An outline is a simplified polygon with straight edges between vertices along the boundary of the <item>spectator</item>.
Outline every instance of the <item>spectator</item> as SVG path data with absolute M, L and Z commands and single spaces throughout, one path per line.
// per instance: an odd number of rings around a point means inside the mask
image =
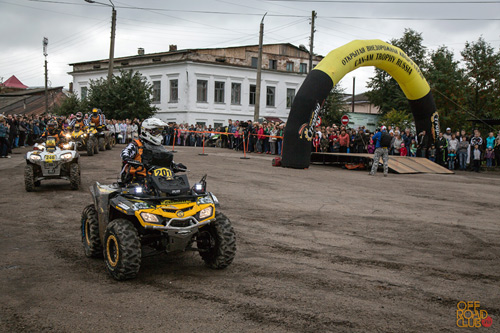
M 421 157 L 426 158 L 427 149 L 428 145 L 428 138 L 424 129 L 418 136 L 417 148 L 420 154 L 418 155 Z
M 459 164 L 459 169 L 465 171 L 467 168 L 468 155 L 469 147 L 469 142 L 466 136 L 464 135 L 463 135 L 460 140 L 457 147 L 457 153 Z
M 411 140 L 410 151 L 410 157 L 416 157 L 417 151 L 417 145 L 415 139 L 413 139 Z
M 349 146 L 350 137 L 349 136 L 346 132 L 345 129 L 343 129 L 339 137 L 340 151 L 340 153 L 347 153 L 347 149 Z
M 496 141 L 495 142 L 494 153 L 495 151 L 495 160 L 497 168 L 499 165 L 500 167 L 500 137 L 497 137 Z
M 363 129 L 360 129 L 354 139 L 354 152 L 357 153 L 362 153 L 366 152 L 366 137 L 364 132 Z
M 448 142 L 444 136 L 442 132 L 440 132 L 436 141 L 436 156 L 437 162 L 438 164 L 443 166 L 445 161 L 446 153 L 448 145 Z
M 396 133 L 392 142 L 392 149 L 393 155 L 400 155 L 400 152 L 401 144 L 405 142 L 399 132 L 394 132 Z
M 406 146 L 405 148 L 405 143 L 403 142 L 402 141 L 401 146 L 399 152 L 400 150 L 400 156 L 407 156 L 408 154 Z
M 472 157 L 473 155 L 473 169 L 475 172 L 479 172 L 480 171 L 481 155 L 481 151 L 478 144 L 475 144 L 474 147 Z
M 435 144 L 433 143 L 430 148 L 428 152 L 428 158 L 430 161 L 435 162 L 436 160 L 436 151 Z
M 0 158 L 10 158 L 12 157 L 8 155 L 9 149 L 10 151 L 10 146 L 8 138 L 9 138 L 9 125 L 3 115 L 0 115 Z

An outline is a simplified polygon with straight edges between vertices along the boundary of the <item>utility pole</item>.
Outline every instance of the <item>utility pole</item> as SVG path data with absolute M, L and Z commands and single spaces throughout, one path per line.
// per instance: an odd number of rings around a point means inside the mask
M 352 96 L 352 111 L 354 114 L 355 110 L 354 112 L 355 106 L 355 77 L 353 77 L 353 81 Z
M 45 113 L 48 114 L 48 77 L 47 58 L 47 54 L 48 56 L 47 50 L 48 42 L 48 38 L 44 37 L 43 40 L 43 52 L 45 59 L 44 63 L 45 73 Z
M 314 40 L 315 24 L 315 19 L 317 15 L 315 11 L 312 11 L 311 24 L 310 46 L 309 63 L 309 72 L 311 72 L 313 68 L 312 69 L 313 53 Z
M 93 4 L 97 4 L 105 6 L 112 7 L 112 20 L 111 31 L 110 50 L 109 54 L 108 75 L 108 84 L 111 84 L 111 80 L 113 75 L 114 53 L 115 36 L 116 26 L 116 12 L 115 7 L 112 1 L 110 0 L 109 1 L 111 4 L 104 3 L 92 0 L 85 0 L 85 2 Z
M 114 5 L 112 8 L 112 20 L 111 35 L 110 48 L 109 59 L 108 80 L 108 84 L 111 84 L 111 79 L 113 74 L 114 56 L 115 33 L 116 29 L 116 11 Z
M 261 83 L 262 60 L 263 38 L 264 26 L 264 22 L 263 24 L 264 19 L 267 14 L 267 12 L 266 12 L 263 17 L 260 24 L 259 41 L 259 45 L 258 58 L 257 67 L 256 90 L 256 97 L 254 111 L 254 122 L 257 122 L 259 118 L 260 108 Z

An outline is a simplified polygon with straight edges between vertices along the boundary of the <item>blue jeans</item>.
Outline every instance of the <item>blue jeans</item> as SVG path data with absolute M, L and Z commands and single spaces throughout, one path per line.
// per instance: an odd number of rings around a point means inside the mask
M 493 158 L 492 160 L 492 158 L 488 158 L 486 159 L 487 163 L 486 166 L 488 167 L 492 167 Z
M 458 154 L 459 164 L 459 168 L 462 170 L 466 170 L 467 164 L 467 151 L 459 151 Z
M 169 145 L 170 141 L 171 134 L 170 136 L 170 134 L 166 134 L 165 137 L 165 145 Z
M 451 156 L 448 161 L 448 169 L 450 170 L 454 170 L 455 160 L 455 158 L 451 158 Z

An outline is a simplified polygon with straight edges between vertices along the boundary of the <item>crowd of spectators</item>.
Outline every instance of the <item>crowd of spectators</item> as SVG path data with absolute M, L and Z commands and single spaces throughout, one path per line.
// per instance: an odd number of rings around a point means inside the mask
M 478 171 L 484 160 L 487 168 L 500 166 L 500 133 L 489 132 L 485 138 L 478 129 L 469 134 L 464 130 L 454 132 L 449 128 L 439 134 L 434 142 L 428 142 L 429 137 L 424 131 L 417 134 L 408 128 L 402 130 L 396 127 L 387 126 L 387 131 L 393 138 L 388 154 L 415 157 L 423 157 L 452 170 L 457 169 L 464 170 L 469 169 Z M 240 151 L 245 150 L 249 153 L 281 155 L 283 134 L 286 124 L 282 122 L 270 122 L 234 121 L 230 119 L 227 125 L 214 127 L 202 124 L 170 123 L 164 128 L 163 135 L 165 145 L 190 146 L 200 147 L 204 144 Z M 373 137 L 376 132 L 371 132 L 364 127 L 353 129 L 334 124 L 330 126 L 318 126 L 312 142 L 312 151 L 321 152 L 356 153 L 373 153 L 375 149 Z M 46 123 L 53 116 L 23 116 L 0 116 L 0 157 L 6 157 L 15 148 L 33 145 L 45 130 Z M 136 118 L 123 120 L 106 120 L 106 128 L 115 135 L 117 143 L 126 144 L 137 138 L 140 132 L 141 120 Z M 57 117 L 60 128 L 67 130 L 71 117 Z

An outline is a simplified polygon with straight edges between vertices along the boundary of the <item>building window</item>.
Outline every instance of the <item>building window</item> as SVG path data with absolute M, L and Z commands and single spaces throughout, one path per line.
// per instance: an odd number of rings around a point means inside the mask
M 208 81 L 206 80 L 197 80 L 197 102 L 207 102 L 207 93 Z
M 87 98 L 88 90 L 88 88 L 86 87 L 81 87 L 81 99 L 83 100 Z
M 300 63 L 300 73 L 307 73 L 307 64 L 305 63 Z
M 161 81 L 154 81 L 152 82 L 153 86 L 153 91 L 152 102 L 155 103 L 160 103 L 161 101 Z
M 174 80 L 170 80 L 170 102 L 177 102 L 178 100 L 178 80 L 176 79 L 172 79 Z
M 258 62 L 258 58 L 256 57 L 252 57 L 251 60 L 251 67 L 253 68 L 257 68 Z
M 295 89 L 287 88 L 287 95 L 286 106 L 287 108 L 291 108 L 292 104 L 295 97 Z
M 239 83 L 232 83 L 231 86 L 231 104 L 235 104 L 237 105 L 241 104 L 241 84 Z
M 269 69 L 276 70 L 277 68 L 277 60 L 271 59 L 269 61 Z
M 266 92 L 266 106 L 275 106 L 275 87 L 267 87 Z
M 292 62 L 287 62 L 286 65 L 286 70 L 292 72 L 293 72 L 294 68 L 294 63 Z
M 217 103 L 224 103 L 224 95 L 225 83 L 220 81 L 215 81 L 214 98 L 214 102 Z
M 250 85 L 249 102 L 250 105 L 255 105 L 256 97 L 256 85 Z

